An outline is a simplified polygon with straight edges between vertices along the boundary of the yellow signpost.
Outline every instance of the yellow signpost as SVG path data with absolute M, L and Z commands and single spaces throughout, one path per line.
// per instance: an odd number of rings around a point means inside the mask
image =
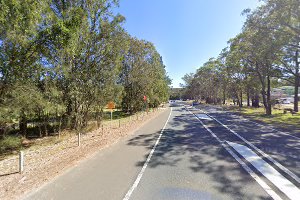
M 112 120 L 113 109 L 115 109 L 115 103 L 112 101 L 111 101 L 107 104 L 107 108 L 110 109 L 111 109 L 111 122 Z
M 115 109 L 115 103 L 112 101 L 111 101 L 107 104 L 107 108 L 110 109 Z

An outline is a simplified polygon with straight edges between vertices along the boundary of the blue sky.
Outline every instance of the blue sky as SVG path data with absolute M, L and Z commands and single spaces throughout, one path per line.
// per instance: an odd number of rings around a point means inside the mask
M 183 82 L 181 78 L 187 73 L 194 72 L 211 57 L 217 57 L 221 50 L 226 46 L 229 39 L 235 36 L 240 32 L 246 18 L 240 14 L 246 8 L 254 8 L 259 5 L 258 0 L 120 0 L 120 6 L 117 11 L 126 17 L 125 29 L 132 35 L 140 39 L 144 39 L 153 43 L 161 55 L 166 66 L 168 74 L 172 80 L 172 86 L 177 87 Z

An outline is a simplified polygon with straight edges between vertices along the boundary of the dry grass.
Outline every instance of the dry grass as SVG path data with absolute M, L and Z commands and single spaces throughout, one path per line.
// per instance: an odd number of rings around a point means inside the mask
M 127 136 L 133 133 L 136 129 L 140 127 L 148 121 L 155 117 L 160 113 L 165 112 L 162 110 L 158 110 L 142 117 L 142 114 L 127 119 L 115 120 L 111 122 L 104 122 L 100 129 L 82 134 L 80 147 L 77 146 L 77 136 L 72 132 L 67 131 L 62 133 L 60 139 L 56 136 L 38 139 L 35 139 L 34 145 L 29 148 L 24 150 L 25 158 L 25 170 L 23 174 L 18 174 L 18 155 L 9 155 L 6 159 L 0 160 L 0 199 L 7 200 L 19 199 L 22 196 L 27 192 L 42 185 L 60 174 L 69 168 L 77 164 L 81 160 L 90 156 L 101 149 L 113 144 L 123 137 Z M 90 126 L 94 126 L 93 122 Z M 119 122 L 122 125 L 119 127 Z

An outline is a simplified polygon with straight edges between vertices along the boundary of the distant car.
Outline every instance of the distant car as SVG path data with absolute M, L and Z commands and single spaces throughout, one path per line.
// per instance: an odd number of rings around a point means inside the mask
M 194 102 L 192 103 L 195 107 L 195 105 L 199 105 L 200 103 L 196 101 L 192 101 Z
M 281 100 L 280 98 L 280 103 L 283 104 L 290 104 L 294 102 L 292 98 L 282 98 Z
M 284 100 L 283 99 L 282 104 L 290 104 L 292 102 L 289 100 Z

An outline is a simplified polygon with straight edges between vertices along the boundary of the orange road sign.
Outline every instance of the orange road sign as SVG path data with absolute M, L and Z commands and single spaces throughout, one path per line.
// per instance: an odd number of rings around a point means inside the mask
M 110 109 L 115 109 L 115 103 L 112 101 L 111 101 L 107 104 L 107 108 Z

